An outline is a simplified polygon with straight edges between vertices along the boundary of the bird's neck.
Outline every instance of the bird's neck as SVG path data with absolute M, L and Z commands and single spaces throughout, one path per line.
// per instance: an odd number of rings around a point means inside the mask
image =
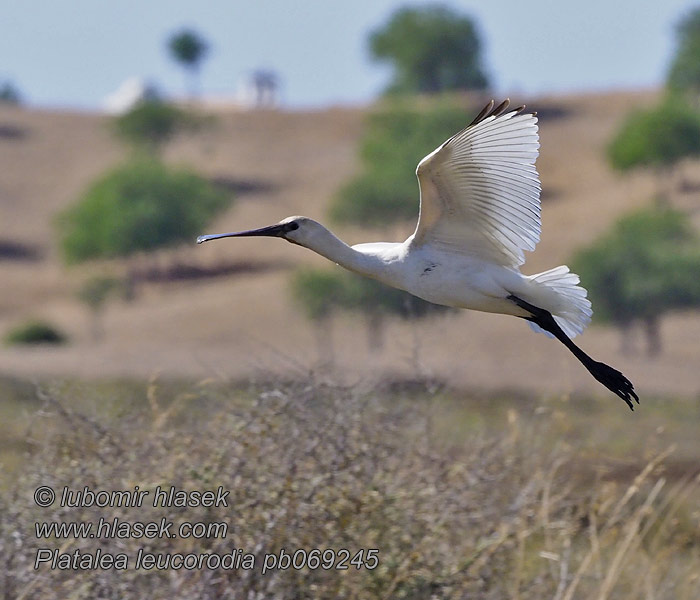
M 349 270 L 364 276 L 375 278 L 379 278 L 386 274 L 387 264 L 385 260 L 375 253 L 360 251 L 348 245 L 338 238 L 330 231 L 326 230 L 323 234 L 308 240 L 305 246 L 328 259 Z

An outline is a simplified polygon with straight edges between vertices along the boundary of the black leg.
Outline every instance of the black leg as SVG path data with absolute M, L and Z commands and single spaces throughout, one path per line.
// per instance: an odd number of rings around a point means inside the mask
M 535 306 L 514 295 L 511 295 L 507 298 L 521 308 L 529 312 L 531 316 L 522 318 L 533 322 L 546 331 L 552 334 L 568 348 L 593 376 L 598 381 L 625 401 L 631 410 L 635 410 L 632 399 L 639 403 L 639 399 L 634 390 L 633 384 L 619 371 L 604 363 L 596 361 L 584 352 L 568 337 L 557 323 L 550 312 Z

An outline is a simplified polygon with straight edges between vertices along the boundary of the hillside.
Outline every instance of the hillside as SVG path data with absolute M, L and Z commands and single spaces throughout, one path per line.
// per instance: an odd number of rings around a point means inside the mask
M 52 221 L 56 213 L 73 202 L 91 180 L 127 154 L 112 137 L 105 116 L 0 108 L 0 243 L 24 256 L 0 256 L 0 334 L 31 315 L 46 318 L 67 331 L 72 342 L 63 348 L 0 348 L 0 373 L 26 377 L 76 375 L 88 377 L 170 375 L 240 377 L 302 373 L 312 369 L 318 360 L 315 331 L 289 299 L 287 283 L 290 271 L 298 264 L 323 264 L 314 254 L 278 240 L 233 240 L 161 253 L 154 263 L 166 267 L 177 262 L 206 268 L 225 263 L 247 269 L 243 274 L 181 282 L 143 283 L 136 301 L 111 303 L 105 315 L 105 339 L 94 343 L 89 334 L 89 314 L 75 297 L 75 290 L 90 272 L 124 265 L 97 265 L 66 269 L 58 258 Z M 316 112 L 218 112 L 215 127 L 193 138 L 176 139 L 169 147 L 165 158 L 172 163 L 184 163 L 238 192 L 231 209 L 217 219 L 208 233 L 267 225 L 297 213 L 325 221 L 327 204 L 337 188 L 359 168 L 356 153 L 367 108 L 333 108 Z M 465 313 L 421 324 L 392 324 L 386 350 L 379 356 L 367 356 L 364 328 L 349 317 L 337 319 L 332 332 L 338 370 L 350 383 L 359 377 L 421 374 L 445 378 L 454 385 L 484 389 L 519 388 L 537 393 L 563 395 L 587 390 L 608 397 L 562 346 L 542 336 L 534 336 L 522 322 L 500 316 Z M 590 241 L 621 213 L 647 203 L 655 187 L 651 175 L 643 173 L 621 178 L 607 168 L 602 149 L 629 109 L 654 101 L 653 93 L 618 93 L 575 97 L 524 99 L 541 114 L 541 155 L 538 165 L 544 187 L 542 241 L 523 269 L 527 274 L 566 262 L 576 248 Z M 642 354 L 622 356 L 616 331 L 592 326 L 579 341 L 586 352 L 621 369 L 633 380 L 641 394 L 698 394 L 700 386 L 696 365 L 700 347 L 700 314 L 678 314 L 662 322 L 664 354 L 653 362 Z M 337 230 L 350 243 L 379 239 L 400 240 L 412 231 L 413 222 L 385 231 Z M 689 165 L 685 175 L 700 181 L 699 165 Z

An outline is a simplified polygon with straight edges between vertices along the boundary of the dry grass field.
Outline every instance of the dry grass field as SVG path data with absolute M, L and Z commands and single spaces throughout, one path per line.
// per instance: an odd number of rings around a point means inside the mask
M 278 240 L 233 240 L 180 247 L 134 263 L 138 266 L 240 267 L 240 274 L 178 281 L 140 283 L 134 301 L 112 301 L 104 316 L 104 339 L 92 340 L 88 310 L 75 298 L 82 281 L 97 273 L 125 273 L 126 263 L 117 261 L 67 268 L 60 260 L 53 220 L 97 175 L 125 158 L 127 151 L 113 139 L 106 116 L 0 108 L 0 248 L 13 248 L 25 256 L 0 255 L 0 335 L 31 316 L 47 319 L 70 335 L 67 346 L 0 349 L 0 598 L 24 598 L 336 598 L 625 600 L 629 599 L 690 600 L 700 597 L 700 375 L 700 313 L 674 314 L 662 322 L 663 354 L 652 360 L 641 351 L 623 356 L 617 331 L 593 325 L 579 340 L 586 352 L 622 370 L 634 382 L 642 402 L 634 414 L 596 382 L 561 345 L 533 332 L 519 320 L 467 311 L 423 323 L 391 323 L 383 352 L 368 353 L 364 323 L 348 315 L 335 318 L 330 329 L 335 364 L 322 367 L 314 328 L 290 299 L 288 280 L 296 265 L 324 265 L 313 253 Z M 337 107 L 315 112 L 218 110 L 212 128 L 173 141 L 164 152 L 168 163 L 185 164 L 237 191 L 235 200 L 206 233 L 262 226 L 299 213 L 324 221 L 332 194 L 359 169 L 357 148 L 369 108 Z M 538 164 L 544 188 L 542 241 L 523 269 L 529 273 L 561 264 L 628 210 L 648 204 L 656 188 L 652 173 L 621 177 L 608 170 L 602 150 L 629 110 L 655 102 L 655 92 L 621 93 L 522 100 L 541 114 L 541 155 Z M 229 508 L 39 508 L 31 496 L 40 484 L 60 489 L 155 490 L 156 486 L 230 490 Z M 230 534 L 224 539 L 36 538 L 34 522 L 97 522 L 100 517 L 125 521 L 227 522 Z M 282 549 L 378 549 L 378 568 L 261 570 L 264 556 Z M 223 555 L 239 549 L 256 556 L 255 569 L 134 569 L 138 549 L 157 554 Z M 38 547 L 126 554 L 131 562 L 125 571 L 33 568 Z M 415 224 L 399 224 L 387 231 L 334 228 L 348 242 L 403 239 Z M 686 190 L 673 200 L 699 216 L 697 194 Z M 693 190 L 700 181 L 700 164 L 688 163 L 683 171 Z
M 428 383 L 340 386 L 309 378 L 233 386 L 214 379 L 190 384 L 152 380 L 150 384 L 64 382 L 42 385 L 36 395 L 30 386 L 2 382 L 4 395 L 15 397 L 14 432 L 22 434 L 27 454 L 0 497 L 0 588 L 8 599 L 168 598 L 187 599 L 463 599 L 548 598 L 560 600 L 694 600 L 700 593 L 700 476 L 697 459 L 697 405 L 686 402 L 651 403 L 636 422 L 625 413 L 602 410 L 591 399 L 573 404 L 506 395 L 479 397 Z M 34 490 L 49 485 L 60 499 L 63 489 L 99 493 L 148 491 L 142 505 L 80 506 L 35 506 Z M 152 505 L 159 488 L 184 491 L 226 489 L 227 505 L 185 507 Z M 36 523 L 89 523 L 94 534 L 36 534 Z M 99 551 L 123 562 L 112 567 L 53 562 L 44 553 L 56 550 L 64 560 L 91 560 Z M 163 537 L 147 538 L 124 529 L 134 523 L 169 523 Z M 296 557 L 296 567 L 271 568 L 282 550 Z M 160 567 L 144 568 L 139 552 L 158 558 Z M 100 521 L 120 524 L 120 535 L 98 527 Z M 231 556 L 251 555 L 246 567 L 232 562 Z

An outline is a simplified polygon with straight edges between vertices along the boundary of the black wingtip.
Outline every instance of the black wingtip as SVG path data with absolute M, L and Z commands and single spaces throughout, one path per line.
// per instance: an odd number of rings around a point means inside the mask
M 493 98 L 479 113 L 473 120 L 469 125 L 469 127 L 477 124 L 489 116 L 495 104 Z
M 504 113 L 508 108 L 510 104 L 510 100 L 511 99 L 507 98 L 497 106 L 489 116 L 492 116 L 497 117 Z
M 467 127 L 473 126 L 491 117 L 497 117 L 505 113 L 508 109 L 510 105 L 510 99 L 507 98 L 497 105 L 495 105 L 495 100 L 491 100 L 479 113 Z M 516 114 L 516 115 L 522 113 L 525 109 L 527 105 L 521 105 L 510 111 Z M 532 115 L 536 116 L 537 112 L 533 112 Z

